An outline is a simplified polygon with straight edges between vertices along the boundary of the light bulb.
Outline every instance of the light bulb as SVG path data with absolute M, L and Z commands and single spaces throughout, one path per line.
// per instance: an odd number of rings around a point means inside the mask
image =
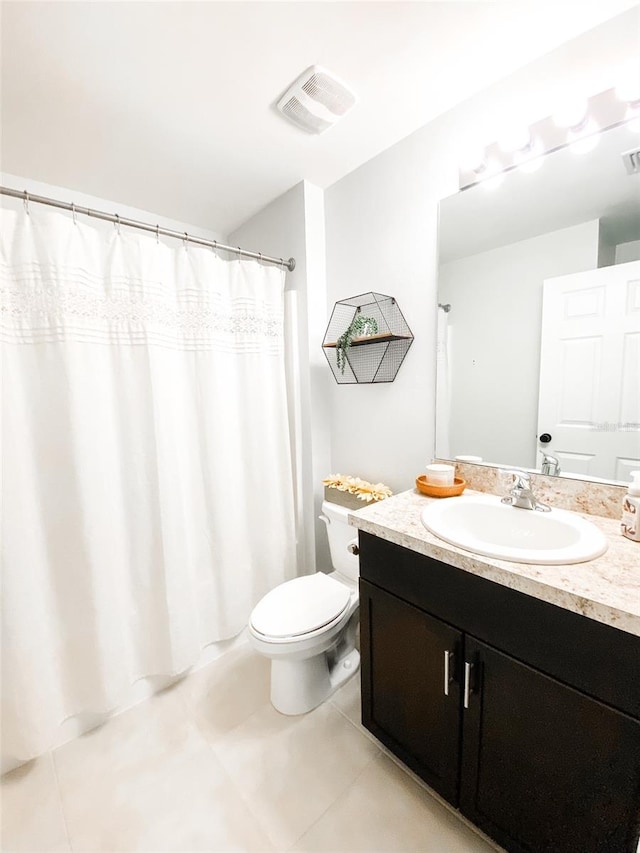
M 504 174 L 499 163 L 495 161 L 489 161 L 487 167 L 486 174 L 482 176 L 481 183 L 483 186 L 490 190 L 494 189 L 500 185 L 504 179 Z
M 624 121 L 627 122 L 629 127 L 633 130 L 640 122 L 640 101 L 636 102 L 628 103 L 627 106 L 624 117 Z
M 540 140 L 534 138 L 531 143 L 528 151 L 516 156 L 516 163 L 520 171 L 528 173 L 534 172 L 542 166 L 544 150 Z
M 528 127 L 522 126 L 515 126 L 510 128 L 505 128 L 498 138 L 498 144 L 502 151 L 506 153 L 511 153 L 523 151 L 529 148 L 531 144 L 531 135 Z
M 598 144 L 601 136 L 596 132 L 588 134 L 581 134 L 577 135 L 572 139 L 570 133 L 569 142 L 569 149 L 576 154 L 584 154 L 593 150 Z
M 616 97 L 620 100 L 629 104 L 633 104 L 640 103 L 640 69 L 636 63 L 630 63 L 625 67 L 619 70 L 618 81 L 615 90 Z
M 640 115 L 636 115 L 635 113 L 629 116 L 628 123 L 625 125 L 633 132 L 640 133 Z
M 460 163 L 460 169 L 463 171 L 471 171 L 478 175 L 484 173 L 487 167 L 487 162 L 484 148 L 480 147 L 476 147 L 465 152 L 462 157 Z
M 553 115 L 553 119 L 556 125 L 562 128 L 569 128 L 578 129 L 584 124 L 587 118 L 588 104 L 586 99 L 576 99 L 560 104 Z

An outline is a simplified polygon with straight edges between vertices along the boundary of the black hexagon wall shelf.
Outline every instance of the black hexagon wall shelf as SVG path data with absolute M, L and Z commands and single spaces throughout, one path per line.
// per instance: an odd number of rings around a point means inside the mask
M 338 384 L 372 383 L 393 382 L 402 363 L 413 341 L 413 335 L 394 297 L 372 292 L 368 292 L 336 302 L 323 341 L 323 351 Z

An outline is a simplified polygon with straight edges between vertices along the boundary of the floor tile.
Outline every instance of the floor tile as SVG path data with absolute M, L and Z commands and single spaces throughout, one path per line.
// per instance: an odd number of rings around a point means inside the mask
M 349 788 L 320 818 L 291 849 L 297 853 L 335 853 L 342 851 L 369 853 L 495 853 L 495 849 L 469 828 L 386 756 L 382 755 L 369 764 Z
M 1 812 L 0 849 L 5 853 L 25 853 L 29 851 L 36 853 L 59 853 L 70 850 L 67 839 L 51 755 L 47 754 L 3 775 L 0 786 Z
M 72 849 L 78 852 L 129 853 L 133 851 L 236 851 L 269 851 L 273 847 L 203 737 L 189 718 L 180 699 L 169 690 L 110 720 L 105 726 L 62 747 L 54 753 L 63 807 Z
M 218 741 L 213 747 L 226 769 L 278 849 L 286 849 L 298 839 L 379 753 L 379 749 L 328 703 L 306 715 L 287 717 L 278 713 L 269 704 Z
M 269 703 L 269 662 L 246 645 L 231 652 L 167 690 L 107 722 L 104 726 L 5 776 L 2 780 L 2 853 L 134 853 L 140 851 L 191 853 L 198 851 L 285 851 L 337 853 L 489 853 L 495 850 L 394 762 L 360 724 L 360 679 L 356 675 L 325 704 L 307 715 L 288 717 L 277 713 Z
M 231 729 L 240 724 L 259 709 L 269 703 L 270 679 L 270 661 L 246 644 L 236 650 L 230 652 L 184 679 L 175 692 L 182 698 L 201 731 L 210 741 L 214 741 Z
M 361 704 L 360 671 L 355 675 L 331 697 L 331 701 L 335 706 L 340 711 L 354 723 L 359 726 L 361 725 Z

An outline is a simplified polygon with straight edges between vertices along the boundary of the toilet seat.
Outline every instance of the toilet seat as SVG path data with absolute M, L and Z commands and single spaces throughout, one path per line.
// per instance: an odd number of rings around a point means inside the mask
M 349 606 L 351 592 L 345 585 L 318 571 L 316 574 L 297 578 L 282 584 L 271 591 L 257 604 L 251 615 L 250 624 L 257 633 L 276 640 L 304 636 L 329 626 L 339 620 Z

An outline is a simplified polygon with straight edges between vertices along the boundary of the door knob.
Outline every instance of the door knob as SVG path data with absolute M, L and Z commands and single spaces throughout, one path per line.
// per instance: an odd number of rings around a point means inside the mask
M 539 441 L 544 444 L 546 444 L 552 441 L 552 435 L 548 433 L 545 432 L 539 436 Z

